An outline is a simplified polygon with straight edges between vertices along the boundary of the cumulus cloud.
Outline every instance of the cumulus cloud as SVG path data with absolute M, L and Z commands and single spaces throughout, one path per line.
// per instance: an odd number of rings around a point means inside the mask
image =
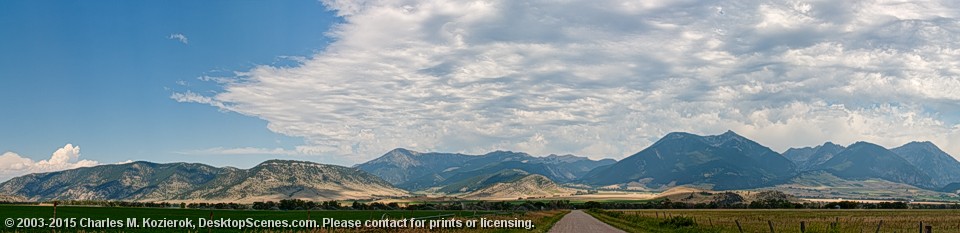
M 0 155 L 0 181 L 4 181 L 14 177 L 32 173 L 40 173 L 57 171 L 82 167 L 87 167 L 99 165 L 99 162 L 90 160 L 80 160 L 80 147 L 69 144 L 56 150 L 49 159 L 38 161 L 23 157 L 13 152 L 6 152 Z
M 960 62 L 960 4 L 950 0 L 902 1 L 871 0 L 849 1 L 800 0 L 774 1 L 664 0 L 642 1 L 519 1 L 497 0 L 474 1 L 404 0 L 358 1 L 325 0 L 345 21 L 328 33 L 334 40 L 325 50 L 293 67 L 263 66 L 240 72 L 234 80 L 217 82 L 223 89 L 209 96 L 182 90 L 171 97 L 177 101 L 199 103 L 266 120 L 271 131 L 306 139 L 296 153 L 343 155 L 358 163 L 399 146 L 421 150 L 478 153 L 498 149 L 520 150 L 535 154 L 556 153 L 621 158 L 640 150 L 671 130 L 710 134 L 733 129 L 781 152 L 791 146 L 816 145 L 828 140 L 845 144 L 864 139 L 892 147 L 914 140 L 932 140 L 953 155 L 960 155 Z
M 180 33 L 175 33 L 168 36 L 168 39 L 171 39 L 176 40 L 184 44 L 188 44 L 189 42 L 188 38 L 184 35 Z

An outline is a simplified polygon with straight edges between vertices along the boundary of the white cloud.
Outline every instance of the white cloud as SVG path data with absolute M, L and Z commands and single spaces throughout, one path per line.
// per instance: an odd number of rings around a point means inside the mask
M 184 91 L 171 95 L 176 101 L 201 103 L 266 120 L 270 131 L 306 139 L 297 152 L 341 156 L 358 163 L 399 146 L 422 150 L 480 153 L 497 149 L 522 150 L 533 154 L 572 153 L 597 157 L 624 157 L 649 145 L 667 132 L 680 131 L 709 134 L 732 129 L 780 151 L 792 146 L 814 145 L 827 140 L 844 143 L 867 139 L 890 147 L 914 140 L 932 140 L 953 155 L 960 155 L 960 104 L 960 62 L 960 4 L 953 1 L 777 1 L 664 0 L 660 1 L 436 1 L 331 1 L 324 2 L 346 20 L 328 34 L 336 40 L 323 51 L 293 67 L 260 66 L 240 73 L 234 80 L 215 82 L 224 88 L 211 96 Z
M 13 152 L 6 152 L 0 155 L 0 181 L 5 181 L 14 177 L 32 173 L 40 173 L 57 171 L 83 167 L 87 167 L 99 165 L 99 162 L 90 160 L 79 160 L 80 148 L 71 144 L 67 144 L 62 148 L 57 149 L 48 160 L 34 161 L 29 158 L 25 158 Z
M 189 42 L 188 38 L 184 35 L 180 33 L 175 33 L 168 36 L 168 39 L 171 39 L 176 40 L 184 44 L 188 44 Z
M 121 161 L 114 164 L 125 164 L 132 163 L 135 161 L 131 160 L 127 160 L 125 161 Z

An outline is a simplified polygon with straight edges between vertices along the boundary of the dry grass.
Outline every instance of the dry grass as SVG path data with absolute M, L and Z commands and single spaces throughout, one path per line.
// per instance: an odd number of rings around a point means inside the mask
M 799 232 L 801 221 L 805 222 L 807 232 L 875 232 L 878 224 L 883 221 L 879 232 L 918 232 L 920 223 L 933 226 L 934 232 L 951 232 L 960 233 L 960 210 L 626 210 L 625 213 L 654 218 L 663 218 L 667 216 L 685 216 L 694 218 L 697 224 L 702 226 L 718 228 L 725 232 L 738 232 L 736 221 L 740 222 L 744 232 L 770 232 L 768 221 L 772 222 L 776 232 Z M 837 228 L 831 228 L 835 224 Z

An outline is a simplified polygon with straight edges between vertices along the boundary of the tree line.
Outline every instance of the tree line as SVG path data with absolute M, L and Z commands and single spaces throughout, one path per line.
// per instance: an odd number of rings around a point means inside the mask
M 201 203 L 142 202 L 120 201 L 81 200 L 73 200 L 44 202 L 49 204 L 116 207 L 175 208 L 204 209 L 269 210 L 497 210 L 522 211 L 568 209 L 960 209 L 960 204 L 924 204 L 901 202 L 879 202 L 873 203 L 850 201 L 824 202 L 793 202 L 783 199 L 767 199 L 748 202 L 735 202 L 715 201 L 704 203 L 679 202 L 664 198 L 650 201 L 620 202 L 602 202 L 592 201 L 573 203 L 567 200 L 531 201 L 463 201 L 428 203 L 394 203 L 351 201 L 309 201 L 297 199 L 285 199 L 278 201 L 255 202 L 251 204 L 229 203 Z M 15 204 L 41 204 L 36 202 Z

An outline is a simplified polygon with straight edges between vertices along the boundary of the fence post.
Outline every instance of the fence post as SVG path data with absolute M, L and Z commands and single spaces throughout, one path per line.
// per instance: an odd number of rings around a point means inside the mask
M 883 220 L 880 220 L 880 221 L 877 226 L 876 233 L 879 233 L 881 228 L 881 226 L 883 222 Z
M 923 233 L 923 224 L 921 220 L 919 223 L 919 233 Z
M 800 231 L 801 233 L 805 233 L 805 223 L 806 222 L 802 221 L 800 223 Z
M 770 229 L 770 233 L 775 233 L 774 227 L 772 221 L 770 220 L 768 220 L 768 225 Z
M 735 220 L 735 222 L 737 226 L 740 233 L 744 233 L 743 232 L 740 222 L 739 224 L 739 220 Z

